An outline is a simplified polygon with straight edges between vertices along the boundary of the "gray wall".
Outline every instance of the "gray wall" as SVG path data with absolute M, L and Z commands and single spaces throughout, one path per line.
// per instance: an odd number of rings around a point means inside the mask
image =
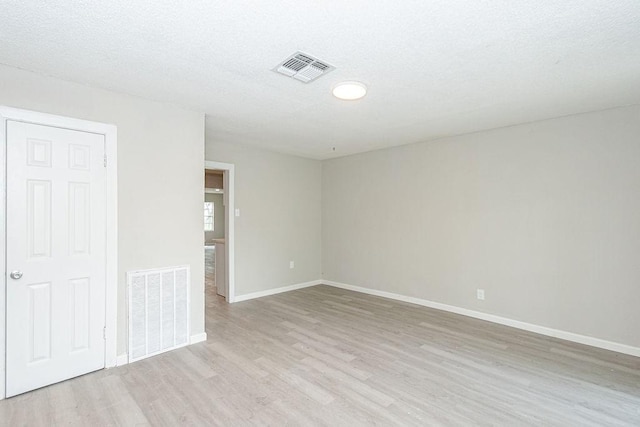
M 323 162 L 323 270 L 325 279 L 430 300 L 638 347 L 640 343 L 640 133 L 640 107 L 634 106 L 529 124 L 378 151 Z M 476 300 L 476 288 L 486 289 L 486 301 Z
M 204 264 L 202 252 L 203 220 L 202 216 L 204 147 L 204 118 L 203 114 L 159 103 L 50 78 L 8 67 L 0 66 L 0 105 L 113 124 L 117 125 L 118 137 L 118 215 L 119 227 L 118 242 L 119 260 L 118 305 L 118 355 L 126 352 L 127 325 L 125 272 L 133 270 L 167 267 L 186 264 L 191 266 L 191 295 L 192 301 L 191 334 L 204 333 Z
M 236 295 L 240 295 L 320 279 L 321 272 L 321 165 L 319 161 L 234 145 L 206 140 L 206 160 L 235 164 L 235 204 L 242 216 L 235 218 Z M 295 269 L 289 269 L 289 260 L 295 260 Z
M 212 202 L 214 203 L 214 231 L 204 231 L 204 239 L 205 243 L 209 242 L 213 239 L 225 238 L 225 222 L 223 198 L 224 198 L 223 194 L 219 194 L 205 193 L 205 201 Z

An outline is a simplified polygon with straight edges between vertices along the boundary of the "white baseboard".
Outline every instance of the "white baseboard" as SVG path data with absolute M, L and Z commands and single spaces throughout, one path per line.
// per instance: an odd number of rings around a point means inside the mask
M 281 293 L 304 288 L 313 286 L 318 285 L 325 282 L 318 280 L 311 281 L 297 284 L 277 288 L 241 295 L 237 295 L 234 300 L 234 303 L 253 299 L 267 296 Z
M 565 331 L 537 325 L 468 309 L 408 296 L 336 282 L 324 280 L 322 284 L 353 291 L 387 298 L 450 312 L 487 321 L 512 327 L 544 335 L 617 352 L 634 356 L 640 357 L 640 348 Z
M 190 344 L 194 344 L 205 341 L 207 340 L 207 336 L 206 332 L 201 333 L 190 336 Z
M 125 365 L 129 363 L 128 354 L 124 353 L 117 356 L 116 365 L 116 366 L 120 366 Z

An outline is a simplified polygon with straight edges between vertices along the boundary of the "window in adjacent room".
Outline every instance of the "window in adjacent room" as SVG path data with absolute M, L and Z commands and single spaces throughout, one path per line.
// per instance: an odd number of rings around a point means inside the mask
M 214 203 L 212 202 L 204 202 L 204 230 L 207 231 L 214 231 Z

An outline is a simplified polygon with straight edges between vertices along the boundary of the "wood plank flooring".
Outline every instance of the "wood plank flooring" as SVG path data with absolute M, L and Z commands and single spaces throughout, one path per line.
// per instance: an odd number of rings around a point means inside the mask
M 208 341 L 118 368 L 100 371 L 0 402 L 1 425 L 212 425 L 235 426 L 251 425 L 338 426 L 385 425 L 419 426 L 482 425 L 512 426 L 541 425 L 583 426 L 640 426 L 640 359 L 538 335 L 453 314 L 325 286 L 318 286 L 228 306 L 208 285 L 206 316 Z

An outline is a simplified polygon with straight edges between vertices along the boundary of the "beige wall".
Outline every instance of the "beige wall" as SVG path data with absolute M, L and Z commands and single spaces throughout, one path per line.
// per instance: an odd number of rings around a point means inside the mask
M 191 295 L 192 301 L 191 334 L 204 333 L 203 268 L 202 239 L 203 223 L 202 219 L 204 144 L 204 115 L 164 104 L 66 82 L 11 68 L 0 66 L 0 105 L 113 124 L 118 128 L 118 219 L 119 223 L 118 344 L 118 354 L 126 353 L 126 271 L 166 267 L 186 264 L 191 266 Z
M 321 163 L 317 161 L 250 148 L 206 140 L 206 160 L 235 164 L 235 207 L 240 209 L 241 215 L 235 219 L 235 232 L 236 296 L 319 279 L 321 275 Z M 289 269 L 289 260 L 295 261 L 295 269 Z
M 640 120 L 640 106 L 580 115 L 384 150 L 323 162 L 323 267 L 325 279 L 430 300 L 634 346 L 640 346 Z M 486 289 L 486 301 L 476 300 L 476 288 Z
M 224 198 L 223 194 L 219 194 L 205 193 L 205 201 L 214 203 L 214 231 L 204 231 L 204 241 L 205 243 L 209 242 L 213 239 L 225 238 L 225 216 L 223 200 Z

